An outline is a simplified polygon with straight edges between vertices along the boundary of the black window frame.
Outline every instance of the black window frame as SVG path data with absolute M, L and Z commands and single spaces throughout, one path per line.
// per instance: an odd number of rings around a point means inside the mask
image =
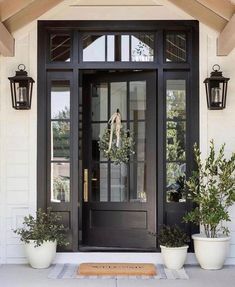
M 195 142 L 199 144 L 199 22 L 195 20 L 169 20 L 149 21 L 144 21 L 38 21 L 38 85 L 37 89 L 38 99 L 37 112 L 38 116 L 37 141 L 37 207 L 45 208 L 49 205 L 47 193 L 48 187 L 48 147 L 47 143 L 48 139 L 48 127 L 47 122 L 49 110 L 47 102 L 48 87 L 47 82 L 47 75 L 51 73 L 71 73 L 71 81 L 73 84 L 71 93 L 79 96 L 79 71 L 86 69 L 113 69 L 132 70 L 136 69 L 151 70 L 156 70 L 157 74 L 157 163 L 158 170 L 157 181 L 157 219 L 158 217 L 157 231 L 161 227 L 163 223 L 167 223 L 167 212 L 177 212 L 182 211 L 182 203 L 174 203 L 170 204 L 168 209 L 165 199 L 165 172 L 163 168 L 166 162 L 165 157 L 165 93 L 166 73 L 178 73 L 182 72 L 187 73 L 187 83 L 190 100 L 187 105 L 187 131 L 190 131 L 187 143 L 188 153 L 187 151 L 188 176 L 195 167 L 193 156 L 192 147 Z M 139 32 L 155 32 L 155 37 L 154 62 L 84 62 L 80 61 L 82 56 L 81 49 L 81 37 L 82 33 L 97 33 L 104 33 L 111 35 L 122 32 L 130 35 Z M 187 37 L 187 62 L 166 62 L 165 59 L 164 45 L 166 32 L 173 32 L 181 31 L 186 33 Z M 71 33 L 71 62 L 49 62 L 49 34 L 58 32 L 59 33 Z M 71 219 L 70 218 L 72 240 L 71 245 L 68 250 L 73 251 L 77 251 L 79 238 L 78 233 L 79 200 L 77 192 L 72 192 L 71 199 L 72 206 L 70 211 Z M 73 166 L 71 173 L 72 181 L 71 186 L 72 190 L 78 190 L 79 186 L 78 177 L 81 172 L 78 168 L 78 147 L 74 147 L 73 149 L 71 162 Z M 73 122 L 78 124 L 78 97 L 71 97 L 71 113 L 73 116 Z M 78 131 L 75 124 L 71 123 L 71 128 L 70 141 L 78 141 Z M 192 204 L 187 202 L 184 207 L 184 212 L 192 208 Z M 187 225 L 187 232 L 192 233 L 194 229 L 191 225 Z

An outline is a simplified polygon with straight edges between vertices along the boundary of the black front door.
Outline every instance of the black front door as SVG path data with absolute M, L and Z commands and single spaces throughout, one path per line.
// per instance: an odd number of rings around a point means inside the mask
M 95 72 L 84 71 L 82 83 L 83 94 L 82 103 L 82 154 L 83 176 L 82 182 L 83 192 L 82 217 L 82 245 L 88 247 L 132 249 L 156 249 L 156 238 L 149 233 L 156 232 L 156 181 L 157 177 L 156 164 L 156 79 L 155 71 L 140 71 L 105 71 Z M 104 130 L 110 117 L 118 108 L 122 116 L 122 125 L 133 132 L 135 143 L 135 153 L 130 159 L 129 163 L 117 165 L 105 158 L 99 148 L 98 141 Z

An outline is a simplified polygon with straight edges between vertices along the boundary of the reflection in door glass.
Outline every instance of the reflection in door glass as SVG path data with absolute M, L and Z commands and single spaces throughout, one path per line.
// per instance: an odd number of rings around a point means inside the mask
M 71 38 L 69 34 L 51 34 L 50 37 L 50 61 L 53 62 L 70 62 L 70 58 L 71 42 Z
M 119 109 L 122 117 L 122 120 L 126 120 L 127 118 L 127 83 L 125 82 L 112 82 L 111 85 L 111 115 Z
M 131 162 L 130 165 L 130 201 L 136 201 L 145 202 L 147 201 L 146 188 L 146 165 L 145 163 Z
M 100 83 L 98 84 L 92 84 L 92 121 L 107 121 L 108 119 L 108 87 L 107 83 Z
M 100 136 L 102 136 L 106 127 L 107 127 L 107 124 L 103 124 L 97 123 L 99 124 L 92 124 L 92 160 L 95 161 L 106 161 L 107 159 L 103 156 L 103 152 L 99 150 L 99 143 Z
M 115 36 L 113 35 L 108 35 L 107 38 L 107 61 L 111 62 L 115 61 Z
M 146 139 L 145 126 L 145 122 L 132 122 L 134 123 L 130 123 L 130 130 L 133 132 L 135 145 L 135 153 L 131 158 L 132 160 L 141 161 L 145 161 L 145 157 L 146 149 L 145 151 L 146 145 Z
M 51 118 L 54 119 L 69 119 L 70 115 L 70 89 L 69 82 L 67 81 L 54 81 L 52 82 L 51 93 Z
M 124 62 L 131 60 L 129 58 L 129 48 L 130 50 L 129 43 L 129 37 L 131 36 L 127 35 L 122 35 L 121 38 L 121 61 Z
M 51 166 L 51 202 L 69 202 L 70 200 L 70 164 L 68 163 L 52 163 Z
M 186 117 L 186 81 L 184 80 L 167 80 L 167 118 L 170 119 L 175 119 L 173 118 L 181 119 L 185 119 Z
M 95 61 L 93 62 L 105 61 L 105 36 L 103 35 L 84 35 L 83 38 L 83 61 Z
M 61 161 L 65 161 L 69 159 L 70 155 L 70 123 L 67 121 L 52 121 L 51 126 L 51 158 L 52 160 Z
M 167 202 L 185 202 L 186 200 L 185 186 L 186 170 L 186 163 L 182 163 L 170 162 L 172 163 L 167 163 L 166 168 L 167 175 L 166 182 L 167 198 Z
M 146 102 L 146 81 L 134 81 L 130 82 L 130 120 L 138 121 L 139 120 L 145 120 Z
M 110 178 L 111 184 L 111 201 L 114 202 L 123 202 L 128 200 L 128 184 L 127 186 L 128 180 L 128 174 L 127 165 L 123 164 L 118 165 L 112 164 L 111 165 L 111 180 Z
M 167 152 L 167 160 L 170 161 L 185 161 L 186 159 L 185 151 L 186 149 L 186 138 L 185 140 L 186 134 L 186 124 L 185 120 L 184 122 L 167 121 L 167 136 L 166 140 Z
M 154 36 L 153 34 L 145 33 L 138 33 L 140 34 L 132 35 L 131 38 L 131 51 L 132 61 L 145 61 L 149 62 L 155 60 L 153 59 L 154 51 Z
M 92 201 L 104 202 L 108 201 L 108 164 L 106 163 L 102 163 L 98 164 L 94 164 L 92 170 L 91 180 L 92 188 Z
M 165 46 L 166 50 L 165 53 L 166 57 L 165 61 L 168 62 L 186 62 L 187 56 L 187 49 L 186 35 L 185 33 L 177 32 L 168 32 L 167 34 L 166 32 L 166 37 L 165 42 L 166 40 Z

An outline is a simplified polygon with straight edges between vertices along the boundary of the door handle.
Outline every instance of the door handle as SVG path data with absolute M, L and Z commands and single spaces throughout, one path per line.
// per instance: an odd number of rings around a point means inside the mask
M 84 169 L 84 176 L 83 191 L 83 198 L 84 202 L 88 202 L 88 169 Z

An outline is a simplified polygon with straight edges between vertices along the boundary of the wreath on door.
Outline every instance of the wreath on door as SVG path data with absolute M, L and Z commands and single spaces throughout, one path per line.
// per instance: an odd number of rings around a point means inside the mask
M 134 147 L 134 142 L 133 135 L 128 129 L 124 129 L 121 123 L 121 115 L 118 108 L 117 111 L 113 114 L 108 122 L 108 126 L 106 127 L 102 136 L 100 136 L 99 145 L 99 149 L 103 152 L 103 156 L 115 164 L 128 163 L 131 155 L 135 154 Z

